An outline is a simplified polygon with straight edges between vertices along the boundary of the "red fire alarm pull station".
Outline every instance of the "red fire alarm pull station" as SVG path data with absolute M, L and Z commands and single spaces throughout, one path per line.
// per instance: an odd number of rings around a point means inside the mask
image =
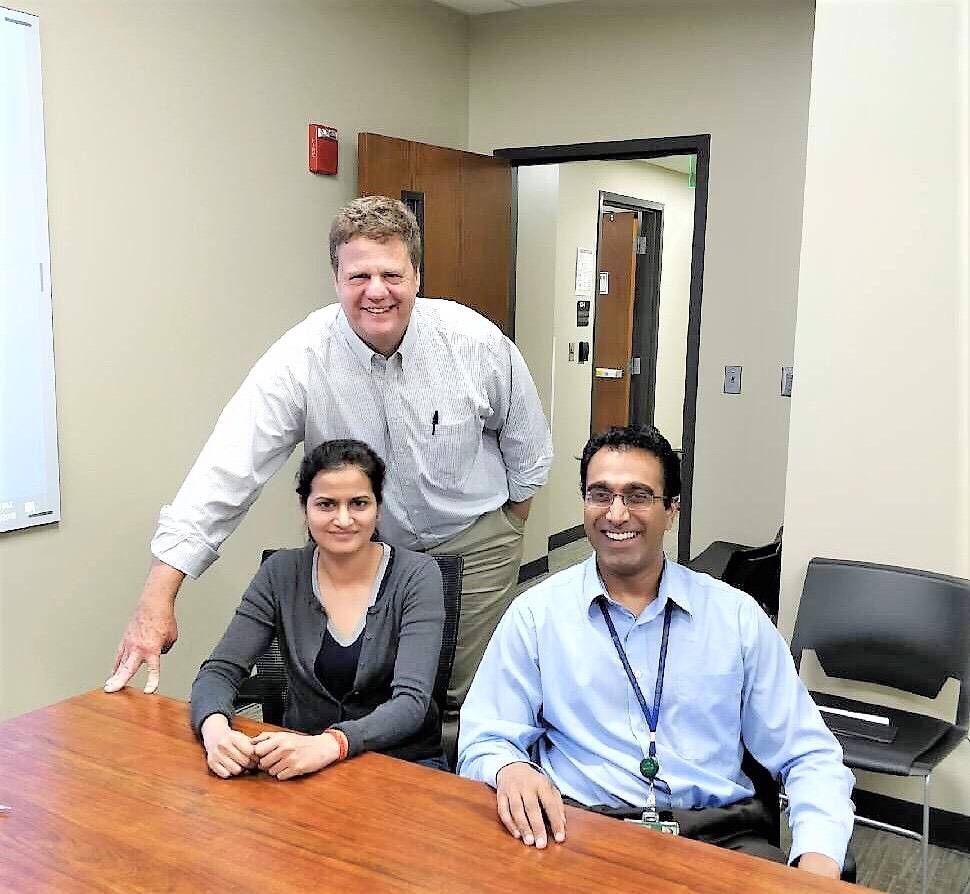
M 337 130 L 329 126 L 317 124 L 309 124 L 309 171 L 318 174 L 336 174 L 338 167 L 338 153 Z

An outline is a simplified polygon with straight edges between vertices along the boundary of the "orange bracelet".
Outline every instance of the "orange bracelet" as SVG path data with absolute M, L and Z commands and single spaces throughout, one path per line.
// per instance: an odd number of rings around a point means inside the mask
M 349 743 L 345 734 L 340 729 L 324 729 L 324 733 L 333 737 L 337 743 L 339 751 L 338 760 L 341 761 L 347 758 L 349 750 Z

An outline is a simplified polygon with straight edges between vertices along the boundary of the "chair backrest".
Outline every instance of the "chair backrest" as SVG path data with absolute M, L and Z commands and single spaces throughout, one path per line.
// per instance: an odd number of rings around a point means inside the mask
M 722 578 L 726 583 L 751 595 L 773 619 L 777 619 L 779 607 L 781 556 L 782 545 L 780 539 L 764 546 L 738 549 L 733 552 L 724 571 Z
M 454 661 L 461 605 L 461 583 L 463 567 L 463 557 L 455 555 L 433 555 L 442 575 L 445 614 L 442 641 L 437 670 L 431 697 L 438 708 L 439 716 L 444 716 L 448 685 Z M 275 636 L 264 654 L 257 659 L 255 675 L 245 681 L 236 698 L 236 705 L 258 702 L 263 705 L 263 718 L 266 723 L 281 724 L 287 696 L 287 678 L 278 641 Z M 276 550 L 268 549 L 262 552 L 261 563 L 266 561 Z
M 445 615 L 441 649 L 439 655 L 439 661 L 432 693 L 432 698 L 438 707 L 440 717 L 444 717 L 446 707 L 448 686 L 454 663 L 461 606 L 461 590 L 463 566 L 463 557 L 456 555 L 433 555 L 442 575 Z
M 951 677 L 961 682 L 956 723 L 966 726 L 970 710 L 970 581 L 945 575 L 906 568 L 826 558 L 813 558 L 809 563 L 791 645 L 797 667 L 804 649 L 814 650 L 825 673 L 833 677 L 884 685 L 931 698 L 937 696 L 946 680 Z

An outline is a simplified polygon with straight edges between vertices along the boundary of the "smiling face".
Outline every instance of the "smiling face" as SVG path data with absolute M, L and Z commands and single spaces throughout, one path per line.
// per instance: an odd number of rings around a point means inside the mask
M 377 525 L 379 507 L 368 476 L 358 466 L 348 465 L 339 468 L 321 471 L 314 477 L 305 508 L 307 526 L 311 537 L 323 553 L 334 555 L 346 555 L 367 547 Z
M 610 506 L 605 508 L 584 504 L 584 525 L 587 536 L 596 554 L 601 574 L 627 578 L 662 568 L 664 534 L 671 528 L 676 514 L 676 504 L 667 509 L 661 501 L 647 501 L 644 505 L 630 509 L 619 498 L 614 498 Z M 664 493 L 663 469 L 660 460 L 651 452 L 636 448 L 615 449 L 604 447 L 597 451 L 588 462 L 586 488 L 601 488 L 618 494 L 649 493 L 659 496 Z
M 335 279 L 336 290 L 342 308 L 352 329 L 374 351 L 388 357 L 396 351 L 406 331 L 419 287 L 419 275 L 414 268 L 404 242 L 397 236 L 380 242 L 360 235 L 337 247 L 338 264 Z

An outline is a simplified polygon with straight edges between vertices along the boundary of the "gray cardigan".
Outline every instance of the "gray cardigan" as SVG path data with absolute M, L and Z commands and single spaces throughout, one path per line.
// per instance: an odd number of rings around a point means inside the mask
M 197 736 L 206 717 L 219 712 L 231 720 L 236 692 L 274 636 L 278 637 L 289 681 L 284 726 L 314 735 L 331 726 L 347 735 L 350 756 L 366 751 L 379 751 L 412 760 L 439 755 L 441 720 L 431 696 L 441 646 L 444 611 L 441 575 L 432 557 L 394 547 L 374 605 L 367 612 L 354 689 L 340 702 L 319 683 L 313 667 L 327 626 L 327 615 L 312 590 L 314 544 L 305 547 L 275 552 L 261 567 L 248 588 L 222 640 L 201 667 L 191 691 L 191 722 Z

